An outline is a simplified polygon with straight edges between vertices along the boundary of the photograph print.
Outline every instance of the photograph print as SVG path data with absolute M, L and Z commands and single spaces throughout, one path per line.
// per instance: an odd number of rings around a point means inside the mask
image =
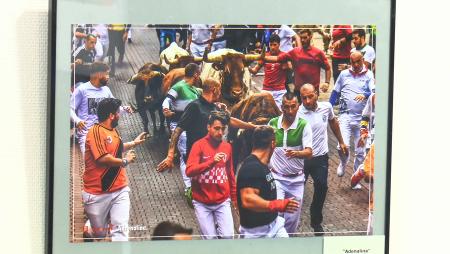
M 373 209 L 377 201 L 373 198 L 375 145 L 376 27 L 372 25 L 300 25 L 152 24 L 72 24 L 71 62 L 70 105 L 71 138 L 70 149 L 70 216 L 70 243 L 93 242 L 167 240 L 273 238 L 372 235 Z

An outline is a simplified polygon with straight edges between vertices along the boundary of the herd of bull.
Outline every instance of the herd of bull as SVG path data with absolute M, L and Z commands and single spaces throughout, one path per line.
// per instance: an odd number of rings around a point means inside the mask
M 162 103 L 171 87 L 184 78 L 185 73 L 184 68 L 188 63 L 196 63 L 202 66 L 201 78 L 196 86 L 201 88 L 201 80 L 208 78 L 216 79 L 221 84 L 222 102 L 226 104 L 230 110 L 231 116 L 246 122 L 251 122 L 258 125 L 265 124 L 272 118 L 281 114 L 270 93 L 260 92 L 253 92 L 256 88 L 250 89 L 252 84 L 250 75 L 247 68 L 251 63 L 264 58 L 265 52 L 264 48 L 260 54 L 245 54 L 229 49 L 223 49 L 210 53 L 206 50 L 203 57 L 194 57 L 175 43 L 161 52 L 159 63 L 145 63 L 127 82 L 135 85 L 136 109 L 142 119 L 144 131 L 148 132 L 149 120 L 147 114 L 149 112 L 152 120 L 154 133 L 165 132 L 165 118 L 162 111 Z M 244 131 L 238 135 L 238 130 L 230 129 L 228 135 L 228 140 L 234 140 L 233 145 L 238 149 L 233 149 L 235 162 L 240 161 L 251 152 L 250 141 L 251 133 Z M 156 120 L 156 111 L 159 115 L 160 126 L 158 131 Z

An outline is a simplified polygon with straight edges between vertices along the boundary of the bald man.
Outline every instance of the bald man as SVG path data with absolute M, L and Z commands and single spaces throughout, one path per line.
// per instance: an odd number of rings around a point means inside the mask
M 360 128 L 359 124 L 362 118 L 362 112 L 370 95 L 375 91 L 374 77 L 372 72 L 366 67 L 362 53 L 358 51 L 354 51 L 350 56 L 351 67 L 341 72 L 336 82 L 330 98 L 331 105 L 339 105 L 339 124 L 343 139 L 347 147 L 350 147 L 350 141 L 353 136 L 354 142 L 355 155 L 353 173 L 358 169 L 359 165 L 363 162 L 365 153 L 364 148 L 358 146 L 358 141 L 360 137 Z M 349 155 L 344 153 L 340 146 L 338 146 L 340 162 L 336 172 L 339 177 L 343 176 L 349 160 Z M 358 184 L 352 189 L 359 189 L 362 187 Z
M 313 135 L 312 144 L 313 155 L 311 159 L 305 159 L 304 169 L 305 175 L 305 182 L 310 174 L 314 182 L 314 193 L 312 202 L 310 208 L 311 224 L 316 236 L 322 236 L 324 231 L 322 225 L 323 217 L 322 212 L 328 187 L 327 185 L 328 171 L 328 142 L 327 127 L 329 125 L 338 141 L 340 149 L 346 154 L 348 154 L 348 149 L 343 140 L 337 119 L 334 114 L 332 106 L 329 102 L 318 102 L 319 93 L 312 84 L 306 83 L 300 89 L 300 93 L 302 101 L 298 114 L 300 118 L 305 119 L 311 126 Z

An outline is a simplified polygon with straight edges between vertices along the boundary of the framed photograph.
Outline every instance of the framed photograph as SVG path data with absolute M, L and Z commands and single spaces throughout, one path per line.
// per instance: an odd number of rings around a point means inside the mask
M 200 0 L 186 2 L 172 1 L 52 1 L 51 98 L 52 107 L 48 247 L 49 253 L 211 253 L 271 253 L 277 251 L 303 253 L 389 253 L 389 208 L 393 62 L 393 38 L 395 2 L 378 0 L 362 4 L 343 1 L 244 1 L 211 2 Z

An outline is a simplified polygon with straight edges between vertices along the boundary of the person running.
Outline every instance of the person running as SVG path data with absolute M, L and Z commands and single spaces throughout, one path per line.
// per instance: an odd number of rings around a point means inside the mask
M 259 61 L 253 68 L 249 68 L 250 73 L 255 74 L 264 66 L 264 73 L 263 90 L 271 93 L 274 99 L 277 106 L 281 110 L 282 97 L 286 92 L 285 84 L 286 84 L 287 71 L 290 67 L 290 62 L 284 63 L 264 63 L 263 61 Z M 280 37 L 276 34 L 272 34 L 269 41 L 269 45 L 270 51 L 266 53 L 266 55 L 275 56 L 281 55 L 280 46 Z
M 357 145 L 360 137 L 360 124 L 362 117 L 362 112 L 370 95 L 374 92 L 375 89 L 373 73 L 365 67 L 363 56 L 360 51 L 355 51 L 350 55 L 351 68 L 341 72 L 330 97 L 329 102 L 333 105 L 337 105 L 339 102 L 339 123 L 344 141 L 347 147 L 349 147 L 351 138 L 354 137 L 354 146 L 355 156 L 353 172 L 357 170 L 359 166 L 364 160 L 364 148 Z M 349 154 L 344 154 L 339 145 L 338 147 L 339 151 L 340 163 L 337 169 L 337 175 L 342 178 L 349 160 Z M 359 189 L 362 187 L 358 184 L 353 189 Z
M 111 69 L 111 76 L 115 76 L 116 66 L 116 60 L 115 55 L 116 47 L 119 54 L 117 64 L 121 65 L 123 62 L 125 54 L 125 43 L 128 37 L 128 32 L 131 26 L 130 24 L 110 24 L 108 27 L 108 36 L 110 41 L 108 50 L 107 55 L 111 57 L 110 59 Z
M 84 44 L 76 49 L 73 54 L 73 64 L 71 65 L 73 72 L 73 83 L 72 90 L 76 88 L 81 84 L 89 81 L 91 64 L 94 62 L 97 54 L 97 50 L 95 49 L 97 41 L 97 36 L 93 34 L 87 34 Z
M 221 84 L 214 79 L 208 78 L 202 83 L 203 90 L 202 95 L 197 99 L 188 104 L 171 136 L 167 157 L 158 165 L 157 170 L 158 172 L 162 172 L 173 167 L 173 159 L 177 143 L 182 132 L 186 130 L 186 154 L 188 157 L 193 144 L 193 143 L 202 138 L 207 134 L 207 122 L 212 111 L 221 111 L 217 104 L 221 96 Z M 244 122 L 231 116 L 230 121 L 230 126 L 243 129 L 253 129 L 257 126 L 251 123 Z
M 275 136 L 276 136 L 274 129 L 269 126 L 258 126 L 255 130 L 252 137 L 252 152 L 242 163 L 242 165 L 237 174 L 237 201 L 239 210 L 240 226 L 239 230 L 242 238 L 262 238 L 267 237 L 271 238 L 280 237 L 289 237 L 284 226 L 285 219 L 279 216 L 279 212 L 289 213 L 293 213 L 299 210 L 299 202 L 294 199 L 277 199 L 277 187 L 273 176 L 268 166 L 271 157 L 276 146 Z
M 319 94 L 312 84 L 304 84 L 300 90 L 302 102 L 298 113 L 300 117 L 304 119 L 311 125 L 313 137 L 312 142 L 313 157 L 305 160 L 305 182 L 310 174 L 314 182 L 314 193 L 310 208 L 310 224 L 314 231 L 316 236 L 322 236 L 324 231 L 322 226 L 323 216 L 322 212 L 328 188 L 328 137 L 327 130 L 329 125 L 337 139 L 340 147 L 344 154 L 348 154 L 348 149 L 343 140 L 337 119 L 334 114 L 332 106 L 329 102 L 319 102 L 318 99 Z
M 301 47 L 297 47 L 288 52 L 279 54 L 278 56 L 265 56 L 264 60 L 268 62 L 284 62 L 289 60 L 293 63 L 294 73 L 295 93 L 299 98 L 299 93 L 301 86 L 307 83 L 313 84 L 317 90 L 319 90 L 320 84 L 320 73 L 321 69 L 325 70 L 325 83 L 322 86 L 326 92 L 331 77 L 331 73 L 329 64 L 324 52 L 312 46 L 310 42 L 312 37 L 310 30 L 302 30 L 301 35 Z
M 177 124 L 187 105 L 201 96 L 201 90 L 193 86 L 200 80 L 200 71 L 199 66 L 194 63 L 191 63 L 185 66 L 185 75 L 184 79 L 176 83 L 169 91 L 162 105 L 164 116 L 170 120 L 170 130 L 173 132 L 177 126 Z M 190 178 L 186 176 L 186 131 L 183 131 L 180 136 L 177 146 L 177 148 L 180 154 L 180 169 L 185 187 L 185 195 L 188 200 L 188 204 L 191 205 L 192 194 L 191 191 L 191 183 Z
M 71 120 L 75 123 L 76 131 L 76 136 L 83 156 L 85 152 L 85 143 L 87 132 L 94 124 L 98 122 L 97 109 L 99 102 L 106 98 L 114 98 L 108 86 L 107 85 L 109 81 L 109 68 L 107 64 L 99 62 L 94 62 L 90 67 L 90 81 L 82 84 L 76 88 L 71 96 L 70 112 Z M 133 113 L 129 106 L 121 106 L 120 109 L 129 113 Z
M 76 128 L 76 136 L 82 153 L 84 156 L 86 137 L 88 131 L 92 126 L 98 122 L 97 109 L 99 102 L 106 98 L 112 98 L 114 97 L 107 85 L 109 80 L 109 68 L 107 64 L 96 62 L 91 65 L 90 80 L 87 82 L 82 84 L 75 89 L 71 97 L 71 107 L 70 111 L 71 119 L 74 123 Z
M 362 53 L 364 57 L 364 61 L 368 69 L 369 69 L 373 72 L 375 72 L 375 62 L 376 56 L 374 48 L 367 44 L 366 41 L 366 34 L 364 29 L 357 29 L 352 32 L 352 41 L 355 46 L 355 47 L 351 49 L 351 52 L 358 51 Z
M 299 202 L 299 209 L 293 213 L 285 213 L 283 216 L 285 220 L 285 225 L 286 231 L 290 234 L 296 233 L 300 220 L 301 208 L 303 200 L 305 176 L 304 171 L 304 159 L 312 157 L 312 132 L 310 124 L 306 120 L 299 117 L 298 114 L 299 104 L 298 97 L 291 93 L 288 93 L 283 96 L 282 115 L 274 118 L 269 121 L 268 125 L 275 129 L 275 136 L 276 146 L 270 161 L 270 168 L 273 173 L 273 176 L 277 185 L 277 195 L 278 199 L 293 198 Z
M 236 189 L 232 155 L 232 145 L 222 139 L 230 118 L 229 114 L 223 111 L 213 111 L 209 117 L 207 126 L 208 134 L 194 143 L 188 158 L 186 170 L 186 175 L 192 178 L 192 189 L 193 205 L 203 239 L 229 239 L 233 237 L 234 233 L 234 227 L 231 206 L 231 202 L 236 208 Z
M 140 134 L 131 142 L 123 143 L 120 135 L 116 129 L 119 122 L 121 101 L 114 98 L 106 98 L 99 103 L 97 113 L 99 123 L 96 124 L 88 131 L 86 141 L 85 168 L 83 175 L 83 188 L 82 197 L 84 208 L 92 229 L 93 234 L 92 237 L 99 238 L 103 238 L 110 234 L 112 241 L 128 241 L 128 226 L 130 205 L 128 181 L 125 167 L 136 160 L 136 153 L 131 149 L 145 141 L 145 132 Z
M 332 64 L 333 78 L 335 84 L 341 72 L 341 71 L 347 69 L 347 66 L 350 62 L 350 57 L 352 34 L 352 30 L 350 25 L 333 25 L 332 29 L 331 38 L 329 49 L 333 50 L 332 59 Z

